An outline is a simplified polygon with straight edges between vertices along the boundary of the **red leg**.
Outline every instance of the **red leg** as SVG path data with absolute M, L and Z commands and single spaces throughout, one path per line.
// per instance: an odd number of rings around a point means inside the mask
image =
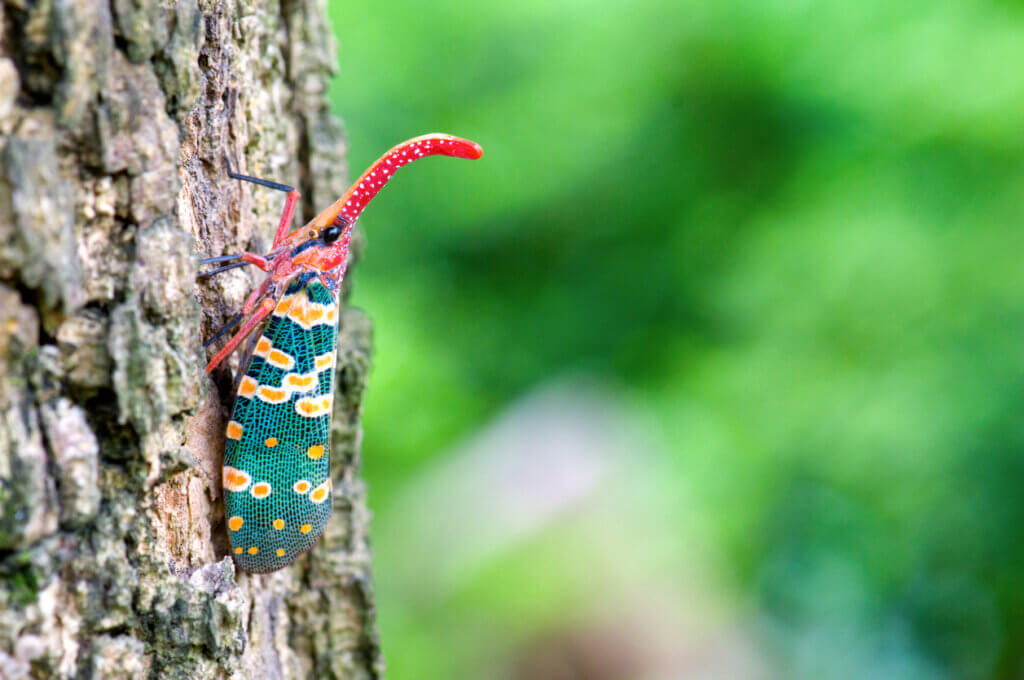
M 265 295 L 273 279 L 267 278 L 256 288 L 250 293 L 242 307 L 241 314 L 244 316 L 249 316 L 258 300 Z
M 264 257 L 260 255 L 248 252 L 239 253 L 239 258 L 245 262 L 256 266 L 265 272 L 270 270 L 270 262 Z
M 276 231 L 272 247 L 276 247 L 285 237 L 289 233 L 296 205 L 301 195 L 297 190 L 292 189 L 287 196 L 285 205 L 277 231 Z
M 287 192 L 287 198 L 280 222 L 274 239 L 272 247 L 276 247 L 288 232 L 292 221 L 296 204 L 301 194 L 290 186 L 238 173 L 233 172 L 229 161 L 225 155 L 224 159 L 228 167 L 228 174 L 231 178 L 246 181 L 270 188 Z
M 228 356 L 232 353 L 243 340 L 272 312 L 277 303 L 271 298 L 265 298 L 260 304 L 258 309 L 243 325 L 239 330 L 228 342 L 211 360 L 206 368 L 207 375 Z

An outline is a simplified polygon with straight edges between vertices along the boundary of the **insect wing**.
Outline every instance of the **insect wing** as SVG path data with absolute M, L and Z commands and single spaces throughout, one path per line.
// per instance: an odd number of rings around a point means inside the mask
M 317 541 L 331 512 L 331 481 L 329 467 L 330 423 L 332 409 L 338 316 L 338 298 L 316 277 L 304 277 L 290 283 L 258 340 L 239 387 L 228 429 L 224 468 L 225 507 L 232 553 L 240 567 L 251 572 L 269 572 L 288 565 Z

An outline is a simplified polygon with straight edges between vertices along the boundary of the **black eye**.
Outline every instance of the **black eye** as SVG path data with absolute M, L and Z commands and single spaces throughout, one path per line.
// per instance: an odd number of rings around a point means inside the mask
M 322 231 L 321 236 L 323 243 L 330 244 L 337 240 L 343 234 L 343 228 L 335 224 L 331 224 Z

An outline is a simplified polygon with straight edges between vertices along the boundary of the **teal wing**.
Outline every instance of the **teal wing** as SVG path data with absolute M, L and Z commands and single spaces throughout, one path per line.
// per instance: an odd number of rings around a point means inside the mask
M 228 426 L 223 474 L 226 512 L 232 554 L 240 567 L 249 572 L 269 572 L 288 565 L 317 541 L 331 512 L 332 492 L 329 465 L 330 431 L 339 304 L 334 293 L 315 276 L 303 276 L 292 282 L 284 292 L 257 343 L 240 385 Z

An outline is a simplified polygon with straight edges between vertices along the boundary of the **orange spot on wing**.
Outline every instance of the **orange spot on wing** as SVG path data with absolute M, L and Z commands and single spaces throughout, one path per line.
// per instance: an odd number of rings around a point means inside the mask
M 226 491 L 231 491 L 236 492 L 243 491 L 248 487 L 251 482 L 251 475 L 245 471 L 234 468 L 230 466 L 224 466 L 222 473 L 222 478 L 223 486 Z
M 285 375 L 283 382 L 283 386 L 293 391 L 302 392 L 308 392 L 316 386 L 318 381 L 316 374 L 312 373 L 303 375 L 291 373 Z
M 243 426 L 235 421 L 229 421 L 226 430 L 226 435 L 228 439 L 238 440 L 241 438 L 243 431 Z
M 276 367 L 285 370 L 289 370 L 294 367 L 295 362 L 294 358 L 286 353 L 278 349 L 272 349 L 267 356 L 267 362 Z
M 270 437 L 265 440 L 265 445 L 269 448 L 277 447 L 278 441 L 275 437 Z
M 252 397 L 257 388 L 258 384 L 254 379 L 248 376 L 244 376 L 239 385 L 238 396 L 246 398 Z
M 260 385 L 257 391 L 257 397 L 261 400 L 270 403 L 276 404 L 281 403 L 287 400 L 289 396 L 288 391 L 283 389 L 271 387 L 266 385 Z
M 306 305 L 304 299 L 296 304 L 293 304 L 288 314 L 288 318 L 304 328 L 308 328 L 306 317 Z
M 233 516 L 228 521 L 228 526 L 231 531 L 236 531 L 240 529 L 243 525 L 244 521 L 242 517 L 238 516 Z
M 310 482 L 306 480 L 299 480 L 293 485 L 293 489 L 296 493 L 300 494 L 304 494 L 308 492 L 312 486 Z
M 285 550 L 283 549 L 278 549 L 276 552 L 277 556 L 284 556 L 285 554 Z
M 293 303 L 295 298 L 294 294 L 283 296 L 278 303 L 274 311 L 274 316 L 286 316 Z
M 304 534 L 308 534 L 312 529 L 312 526 L 309 524 L 303 524 L 300 528 L 300 532 Z
M 285 524 L 284 520 L 280 518 L 275 519 L 272 525 L 275 530 L 280 530 L 284 528 Z
M 326 354 L 315 356 L 315 367 L 318 371 L 321 370 L 333 367 L 335 359 L 335 354 L 332 352 Z
M 318 324 L 327 323 L 333 323 L 336 316 L 335 305 L 324 305 L 313 302 L 304 296 L 299 296 L 295 303 L 291 305 L 287 315 L 290 320 L 307 330 Z
M 272 347 L 271 341 L 265 336 L 261 336 L 258 341 L 254 350 L 254 355 L 262 357 L 266 357 Z
M 269 496 L 272 492 L 272 486 L 267 482 L 265 481 L 254 484 L 250 492 L 254 498 L 261 499 Z
M 315 445 L 310 447 L 307 452 L 308 457 L 315 460 L 320 458 L 324 455 L 325 451 L 325 447 L 322 445 Z
M 234 549 L 234 553 L 237 554 L 242 554 L 243 552 L 243 548 L 241 547 L 237 547 Z
M 254 555 L 258 553 L 258 547 L 254 546 L 253 546 L 248 549 L 249 554 L 250 554 Z
M 330 413 L 333 397 L 331 394 L 319 397 L 303 397 L 296 401 L 295 406 L 296 411 L 301 415 L 305 417 L 314 417 Z
M 309 497 L 312 502 L 318 504 L 326 500 L 327 499 L 331 483 L 329 478 L 311 492 Z

